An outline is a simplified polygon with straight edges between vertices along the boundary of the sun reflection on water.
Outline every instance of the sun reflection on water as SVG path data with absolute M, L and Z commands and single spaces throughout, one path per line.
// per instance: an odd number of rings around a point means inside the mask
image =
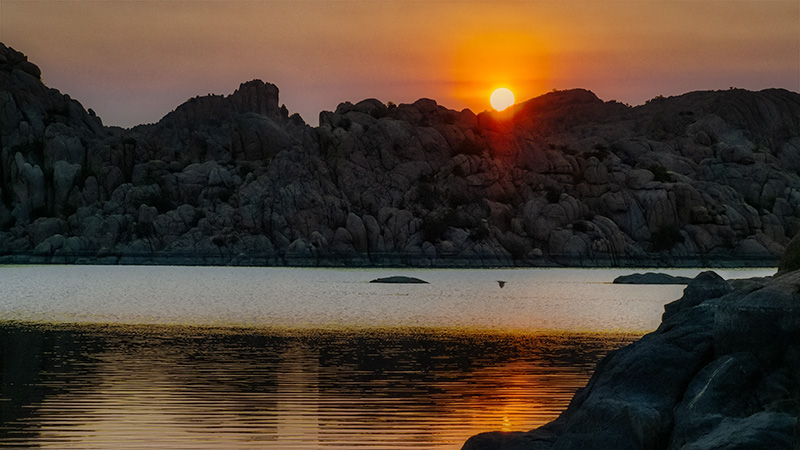
M 575 390 L 585 383 L 600 355 L 631 340 L 635 336 L 615 334 L 573 334 L 477 333 L 429 330 L 299 330 L 289 331 L 167 327 L 34 326 L 7 324 L 0 327 L 4 366 L 2 392 L 3 409 L 0 447 L 78 448 L 313 449 L 321 447 L 379 449 L 423 448 L 456 449 L 471 435 L 488 430 L 529 430 L 552 420 L 565 407 Z

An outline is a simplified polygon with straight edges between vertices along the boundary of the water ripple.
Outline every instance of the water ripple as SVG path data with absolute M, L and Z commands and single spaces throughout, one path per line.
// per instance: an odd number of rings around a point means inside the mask
M 566 406 L 575 390 L 585 383 L 598 357 L 635 337 L 621 334 L 473 334 L 464 332 L 366 329 L 358 331 L 307 330 L 285 333 L 257 330 L 240 331 L 173 327 L 140 327 L 42 326 L 6 324 L 0 327 L 3 360 L 12 362 L 3 366 L 1 447 L 60 449 L 322 449 L 458 449 L 468 436 L 487 430 L 527 430 L 552 420 Z

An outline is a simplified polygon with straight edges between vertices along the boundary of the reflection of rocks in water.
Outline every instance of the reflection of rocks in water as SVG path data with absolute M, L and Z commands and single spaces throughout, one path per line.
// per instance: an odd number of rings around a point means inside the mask
M 57 447 L 67 435 L 73 444 L 87 448 L 108 448 L 133 435 L 143 447 L 169 441 L 184 448 L 226 448 L 259 444 L 259 448 L 282 449 L 299 442 L 315 449 L 321 441 L 339 448 L 385 444 L 391 442 L 427 447 L 461 440 L 483 428 L 502 426 L 504 417 L 515 427 L 532 427 L 552 419 L 564 406 L 571 393 L 588 379 L 592 367 L 604 353 L 632 339 L 625 335 L 540 335 L 412 330 L 343 330 L 285 331 L 201 329 L 162 326 L 148 327 L 63 327 L 34 330 L 8 326 L 0 327 L 3 362 L 3 399 L 11 399 L 16 409 L 1 408 L 7 433 L 0 436 L 0 445 L 37 445 L 46 440 Z M 485 407 L 489 404 L 504 408 L 501 414 Z
M 598 366 L 587 386 L 576 393 L 568 409 L 556 420 L 539 429 L 526 433 L 487 433 L 475 436 L 465 443 L 463 450 L 506 449 L 693 449 L 790 449 L 795 438 L 800 400 L 800 270 L 764 279 L 725 281 L 712 272 L 704 272 L 688 284 L 681 299 L 666 305 L 662 324 L 656 331 L 605 358 Z
M 93 368 L 90 359 L 87 355 L 100 352 L 104 345 L 102 339 L 87 339 L 69 330 L 50 328 L 46 326 L 31 326 L 8 324 L 0 324 L 0 422 L 5 428 L 11 424 L 28 419 L 36 412 L 30 406 L 39 404 L 47 397 L 60 394 L 71 389 L 81 389 L 90 390 L 96 385 L 89 380 Z M 16 430 L 15 438 L 22 442 L 35 435 L 35 430 Z M 0 438 L 0 447 L 3 442 Z

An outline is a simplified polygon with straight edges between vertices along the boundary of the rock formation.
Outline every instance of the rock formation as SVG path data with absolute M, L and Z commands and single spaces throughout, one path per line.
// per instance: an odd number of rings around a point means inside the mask
M 99 117 L 76 101 L 42 84 L 39 69 L 18 51 L 0 45 L 0 262 L 471 266 L 616 265 L 717 265 L 774 264 L 792 236 L 800 230 L 800 95 L 784 90 L 695 92 L 675 97 L 654 99 L 639 107 L 603 101 L 587 90 L 555 91 L 500 112 L 451 111 L 426 98 L 397 106 L 370 99 L 323 112 L 315 129 L 280 105 L 276 86 L 256 80 L 244 83 L 231 96 L 212 95 L 191 99 L 156 123 L 127 129 L 103 126 Z
M 725 281 L 713 272 L 705 272 L 689 283 L 682 298 L 666 306 L 662 323 L 657 330 L 625 348 L 611 353 L 601 361 L 586 387 L 578 391 L 566 411 L 556 421 L 530 432 L 504 433 L 494 432 L 478 435 L 465 442 L 463 450 L 638 449 L 656 450 L 797 449 L 798 416 L 800 410 L 800 271 L 793 271 L 765 279 Z
M 614 284 L 682 284 L 687 284 L 692 278 L 681 276 L 675 276 L 663 273 L 655 273 L 650 272 L 646 273 L 636 273 L 628 275 L 623 275 L 618 277 L 613 280 Z
M 428 282 L 414 277 L 398 276 L 391 276 L 389 277 L 379 278 L 371 280 L 370 283 L 375 283 L 398 284 L 428 284 Z

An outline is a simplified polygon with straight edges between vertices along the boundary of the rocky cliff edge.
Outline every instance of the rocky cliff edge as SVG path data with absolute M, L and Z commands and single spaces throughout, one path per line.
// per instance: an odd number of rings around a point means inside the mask
M 631 345 L 610 353 L 598 365 L 587 386 L 576 393 L 567 410 L 556 420 L 536 430 L 513 433 L 490 432 L 473 437 L 465 443 L 462 450 L 524 450 L 582 449 L 648 450 L 797 449 L 800 444 L 798 417 L 800 412 L 800 271 L 797 262 L 800 255 L 800 238 L 796 238 L 781 264 L 781 272 L 770 278 L 726 281 L 713 272 L 704 272 L 689 283 L 682 298 L 667 305 L 659 328 Z

